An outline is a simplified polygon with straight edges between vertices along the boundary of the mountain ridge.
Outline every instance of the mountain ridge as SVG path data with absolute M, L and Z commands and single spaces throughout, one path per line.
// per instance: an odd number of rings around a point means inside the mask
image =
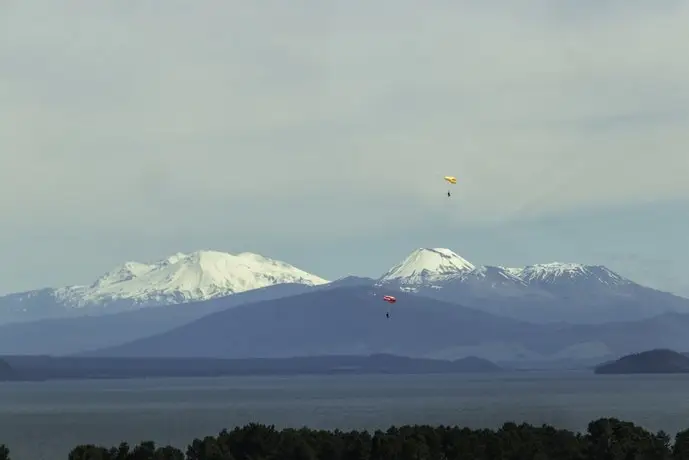
M 689 299 L 640 285 L 616 273 L 604 266 L 557 262 L 528 265 L 520 268 L 484 265 L 478 267 L 450 250 L 441 248 L 419 248 L 396 266 L 403 276 L 383 276 L 376 281 L 375 286 L 394 290 L 412 292 L 439 300 L 452 301 L 500 315 L 533 322 L 554 322 L 561 321 L 578 323 L 607 322 L 626 317 L 633 319 L 649 318 L 659 314 L 675 311 L 689 313 Z M 443 254 L 442 266 L 432 255 Z
M 388 308 L 381 296 L 388 291 L 360 286 L 345 286 L 326 290 L 315 290 L 292 296 L 243 305 L 213 313 L 171 330 L 118 345 L 81 352 L 76 356 L 127 357 L 282 358 L 298 356 L 389 353 L 402 356 L 450 360 L 474 356 L 508 367 L 533 366 L 536 362 L 545 367 L 549 363 L 583 362 L 594 363 L 651 348 L 689 349 L 689 338 L 685 332 L 689 325 L 689 314 L 666 314 L 651 319 L 598 324 L 534 324 L 492 314 L 473 308 L 404 292 L 399 293 L 387 319 Z
M 0 326 L 0 354 L 34 354 L 71 355 L 96 350 L 112 352 L 123 346 L 136 354 L 149 352 L 151 343 L 163 336 L 171 338 L 153 347 L 154 353 L 168 353 L 172 358 L 196 353 L 225 357 L 283 357 L 320 354 L 351 354 L 384 353 L 440 359 L 455 359 L 467 356 L 477 356 L 506 366 L 548 367 L 556 363 L 588 363 L 592 365 L 623 354 L 656 347 L 689 349 L 689 341 L 685 332 L 689 325 L 689 315 L 674 313 L 643 320 L 620 319 L 604 324 L 537 324 L 491 313 L 482 304 L 475 306 L 440 300 L 410 292 L 395 294 L 397 302 L 391 306 L 381 298 L 391 292 L 388 288 L 373 287 L 373 279 L 346 277 L 332 283 L 316 286 L 282 284 L 200 302 L 148 308 L 101 316 L 84 316 Z M 147 344 L 148 352 L 134 342 Z
M 602 265 L 593 265 L 565 262 L 553 262 L 528 265 L 521 267 L 512 267 L 485 265 L 475 265 L 448 248 L 417 248 L 409 256 L 378 278 L 377 284 L 383 286 L 392 282 L 402 285 L 416 285 L 453 280 L 460 280 L 464 277 L 486 277 L 486 274 L 491 273 L 525 286 L 537 283 L 552 283 L 564 279 L 573 280 L 579 278 L 595 277 L 601 282 L 613 285 L 634 283 L 630 280 L 625 278 Z
M 569 321 L 573 322 L 612 321 L 625 314 L 633 318 L 648 317 L 669 311 L 689 312 L 689 300 L 643 286 L 619 275 L 604 266 L 556 262 L 528 265 L 520 268 L 473 264 L 448 248 L 417 248 L 379 277 L 374 279 L 350 275 L 331 282 L 284 262 L 248 252 L 234 254 L 205 250 L 188 253 L 176 253 L 151 263 L 129 261 L 103 274 L 90 284 L 53 289 L 47 288 L 0 296 L 0 323 L 35 321 L 48 318 L 109 314 L 157 306 L 188 304 L 281 284 L 300 284 L 320 289 L 348 285 L 368 285 L 394 291 L 413 292 L 436 299 L 470 306 L 499 315 L 535 322 Z

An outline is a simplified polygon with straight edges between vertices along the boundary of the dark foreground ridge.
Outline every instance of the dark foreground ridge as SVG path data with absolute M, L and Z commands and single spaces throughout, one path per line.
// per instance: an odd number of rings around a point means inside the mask
M 599 365 L 595 369 L 595 374 L 658 374 L 681 373 L 689 373 L 689 358 L 683 354 L 667 349 L 657 349 L 625 356 L 617 360 Z
M 591 422 L 585 435 L 544 425 L 536 427 L 526 424 L 505 423 L 500 429 L 495 430 L 440 426 L 412 426 L 392 427 L 384 432 L 311 430 L 306 428 L 277 430 L 272 426 L 252 424 L 193 441 L 183 450 L 170 446 L 157 446 L 152 442 L 143 442 L 133 448 L 125 443 L 110 448 L 92 445 L 77 445 L 68 456 L 69 460 L 356 460 L 432 460 L 436 459 L 509 460 L 624 460 L 628 459 L 659 460 L 689 459 L 689 429 L 678 433 L 673 444 L 665 432 L 652 433 L 629 422 L 608 418 Z M 10 459 L 10 452 L 0 445 L 0 460 Z
M 151 358 L 60 357 L 40 356 L 5 356 L 0 359 L 0 380 L 25 380 L 170 377 L 207 377 L 249 375 L 359 374 L 422 374 L 441 373 L 445 374 L 475 372 L 481 373 L 502 371 L 498 365 L 480 358 L 469 357 L 453 361 L 413 358 L 383 354 L 366 356 L 321 356 L 267 359 Z

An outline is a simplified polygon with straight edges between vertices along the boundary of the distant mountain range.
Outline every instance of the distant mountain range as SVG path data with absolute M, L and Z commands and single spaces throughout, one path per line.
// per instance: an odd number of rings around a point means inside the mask
M 378 279 L 351 276 L 330 282 L 285 263 L 249 253 L 234 255 L 209 251 L 177 255 L 152 264 L 127 263 L 87 286 L 40 290 L 0 297 L 0 315 L 7 324 L 0 325 L 0 354 L 34 354 L 145 357 L 268 358 L 321 355 L 366 355 L 383 353 L 421 358 L 454 359 L 475 356 L 507 366 L 535 367 L 592 365 L 627 354 L 655 348 L 689 349 L 689 300 L 639 285 L 601 266 L 553 263 L 516 268 L 474 265 L 447 249 L 417 249 Z M 398 297 L 394 305 L 381 301 L 385 293 Z
M 435 248 L 416 250 L 377 280 L 349 277 L 331 282 L 286 263 L 251 253 L 235 255 L 214 251 L 199 251 L 189 254 L 179 253 L 153 263 L 128 262 L 101 276 L 89 285 L 47 288 L 0 297 L 0 324 L 44 319 L 108 314 L 166 305 L 196 303 L 271 286 L 287 284 L 327 288 L 346 285 L 373 285 L 393 291 L 405 291 L 464 305 L 508 317 L 535 322 L 552 322 L 599 323 L 624 319 L 641 319 L 668 312 L 689 312 L 689 300 L 639 285 L 603 267 L 568 263 L 550 263 L 517 268 L 494 266 L 475 266 L 449 249 Z
M 468 356 L 477 356 L 509 367 L 519 363 L 541 363 L 562 361 L 598 363 L 621 355 L 658 347 L 689 349 L 689 337 L 685 332 L 689 326 L 689 315 L 669 314 L 645 320 L 592 325 L 532 324 L 409 293 L 400 293 L 388 320 L 384 314 L 388 305 L 381 299 L 382 291 L 359 287 L 341 287 L 234 307 L 214 313 L 172 330 L 124 344 L 87 353 L 83 356 L 251 358 L 282 358 L 323 354 L 332 355 L 365 355 L 383 353 L 422 358 L 457 359 Z
M 143 308 L 110 314 L 86 315 L 64 318 L 53 318 L 0 325 L 0 354 L 21 355 L 41 354 L 64 355 L 92 349 L 116 345 L 173 329 L 215 312 L 250 303 L 282 298 L 310 291 L 310 286 L 295 284 L 281 284 L 235 294 L 205 301 Z
M 368 356 L 316 356 L 280 359 L 244 359 L 234 360 L 173 358 L 169 359 L 143 358 L 83 358 L 68 357 L 60 358 L 41 356 L 0 356 L 0 380 L 29 380 L 109 378 L 176 377 L 204 377 L 250 375 L 359 374 L 422 374 L 491 373 L 503 371 L 500 367 L 489 361 L 473 357 L 452 361 L 408 358 L 391 355 L 372 355 Z
M 475 266 L 449 249 L 436 248 L 432 249 L 417 249 L 377 280 L 376 286 L 411 292 L 441 300 L 459 303 L 493 313 L 531 322 L 550 322 L 597 323 L 648 318 L 667 312 L 689 312 L 689 300 L 672 294 L 645 287 L 621 276 L 602 266 L 555 262 L 516 268 L 493 266 Z

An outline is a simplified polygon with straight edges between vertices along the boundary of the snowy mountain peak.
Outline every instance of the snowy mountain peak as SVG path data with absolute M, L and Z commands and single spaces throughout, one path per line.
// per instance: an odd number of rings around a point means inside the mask
M 96 287 L 108 285 L 115 283 L 128 281 L 148 273 L 153 267 L 150 265 L 132 261 L 130 261 L 110 271 L 95 281 L 91 286 Z
M 477 279 L 496 280 L 500 280 L 506 282 L 510 282 L 524 285 L 526 284 L 513 269 L 495 266 L 480 266 L 469 272 L 463 277 L 465 278 L 472 277 Z
M 199 254 L 203 252 L 212 252 L 210 251 L 198 251 L 191 254 L 187 254 L 178 252 L 160 261 L 158 261 L 156 265 L 168 265 L 176 263 L 183 259 L 188 258 L 194 254 Z
M 73 286 L 56 290 L 56 297 L 72 306 L 84 306 L 94 304 L 105 304 L 122 300 L 130 301 L 142 305 L 159 305 L 204 300 L 278 284 L 295 283 L 315 286 L 329 282 L 286 263 L 248 252 L 237 255 L 216 251 L 203 250 L 190 253 L 177 253 L 159 261 L 148 264 L 136 262 L 128 262 L 104 275 L 89 286 Z
M 603 284 L 610 285 L 618 285 L 631 284 L 631 281 L 623 277 L 601 265 L 587 265 L 572 263 L 551 262 L 549 263 L 530 265 L 520 269 L 511 269 L 511 272 L 526 282 L 531 283 L 551 284 L 555 282 L 588 280 L 597 281 Z
M 451 250 L 444 248 L 420 248 L 415 250 L 406 258 L 401 262 L 393 267 L 379 279 L 379 283 L 382 283 L 394 281 L 401 284 L 425 284 L 455 276 L 457 276 L 475 269 L 474 265 L 467 261 Z

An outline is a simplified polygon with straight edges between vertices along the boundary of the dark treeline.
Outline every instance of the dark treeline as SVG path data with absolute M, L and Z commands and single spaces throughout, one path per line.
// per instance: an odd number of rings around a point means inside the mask
M 668 434 L 663 432 L 653 433 L 631 423 L 612 418 L 591 421 L 585 434 L 543 426 L 509 423 L 496 430 L 441 426 L 413 426 L 393 427 L 384 432 L 311 430 L 306 428 L 277 430 L 271 426 L 252 424 L 201 439 L 195 439 L 184 451 L 170 446 L 157 446 L 152 442 L 143 442 L 136 446 L 124 444 L 112 448 L 90 445 L 79 445 L 68 456 L 69 460 L 391 460 L 570 460 L 579 459 L 604 460 L 689 459 L 689 429 L 677 434 L 673 442 Z M 10 451 L 0 445 L 0 460 L 11 459 Z

